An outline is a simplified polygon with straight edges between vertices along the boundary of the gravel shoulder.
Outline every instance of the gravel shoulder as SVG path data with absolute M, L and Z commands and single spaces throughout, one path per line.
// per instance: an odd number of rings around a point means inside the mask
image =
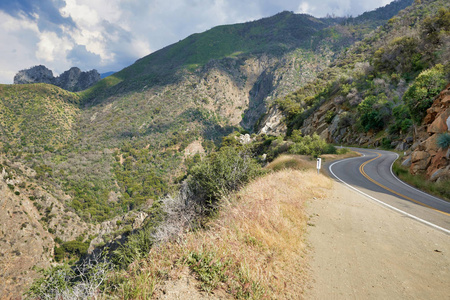
M 304 295 L 306 299 L 450 299 L 450 236 L 442 232 L 393 211 L 347 188 L 340 183 L 334 182 L 333 191 L 329 198 L 312 200 L 308 205 L 307 210 L 310 219 L 306 237 L 307 242 L 310 268 L 310 287 Z

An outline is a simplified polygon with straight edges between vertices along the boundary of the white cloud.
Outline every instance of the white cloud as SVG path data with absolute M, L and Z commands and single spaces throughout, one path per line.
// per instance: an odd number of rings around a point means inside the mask
M 311 7 L 309 3 L 304 1 L 303 3 L 302 1 L 297 10 L 298 13 L 308 14 L 312 14 L 315 9 L 312 5 Z
M 48 62 L 52 62 L 66 57 L 66 53 L 73 47 L 73 44 L 66 36 L 60 37 L 54 32 L 44 32 L 40 34 L 40 40 L 37 45 L 36 58 L 43 61 Z
M 21 69 L 27 68 L 34 65 L 38 62 L 35 58 L 35 43 L 39 41 L 37 37 L 38 31 L 37 25 L 24 17 L 15 18 L 1 11 L 0 12 L 0 18 L 3 22 L 0 22 L 0 65 L 2 66 L 0 69 L 0 83 L 12 83 L 14 75 Z
M 11 83 L 14 75 L 17 71 L 38 64 L 44 64 L 57 74 L 73 66 L 77 66 L 84 70 L 96 68 L 101 72 L 120 70 L 147 54 L 184 38 L 191 34 L 201 32 L 218 25 L 245 22 L 273 15 L 284 10 L 310 14 L 320 17 L 330 14 L 355 16 L 365 11 L 386 5 L 391 0 L 257 0 L 253 1 L 231 0 L 61 0 L 46 0 L 47 5 L 55 4 L 52 13 L 47 13 L 44 8 L 29 12 L 8 14 L 0 10 L 0 66 L 0 82 Z

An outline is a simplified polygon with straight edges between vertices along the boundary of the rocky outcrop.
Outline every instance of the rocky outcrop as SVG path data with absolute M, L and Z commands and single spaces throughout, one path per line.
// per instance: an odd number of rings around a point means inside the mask
M 78 67 L 73 67 L 67 71 L 63 72 L 60 76 L 55 78 L 55 85 L 67 90 L 72 91 L 79 91 L 84 90 L 88 88 L 100 80 L 100 74 L 96 70 L 92 70 L 87 72 L 82 72 Z
M 263 116 L 261 120 L 261 124 L 262 124 L 261 128 L 258 133 L 258 134 L 262 134 L 281 135 L 286 134 L 287 128 L 284 122 L 283 121 L 283 116 L 281 112 L 277 107 L 278 106 L 274 106 L 269 109 L 268 113 Z
M 21 296 L 39 275 L 38 269 L 50 267 L 54 261 L 54 249 L 57 237 L 64 242 L 72 241 L 81 236 L 85 241 L 90 236 L 95 236 L 90 245 L 89 252 L 93 252 L 97 245 L 106 244 L 111 247 L 117 240 L 121 240 L 129 232 L 141 227 L 148 214 L 144 212 L 133 211 L 126 214 L 98 224 L 89 224 L 85 222 L 71 209 L 64 204 L 70 202 L 70 197 L 57 190 L 48 191 L 45 186 L 34 180 L 36 176 L 36 171 L 18 162 L 10 161 L 0 155 L 0 283 L 0 299 L 21 299 Z M 148 209 L 151 203 L 143 208 Z
M 421 127 L 418 128 L 415 133 L 415 142 L 412 148 L 413 151 L 409 157 L 411 161 L 410 170 L 411 174 L 425 174 L 431 181 L 437 181 L 441 178 L 446 178 L 450 177 L 450 148 L 443 149 L 439 147 L 437 143 L 438 135 L 450 131 L 450 83 L 435 99 L 431 107 L 427 110 L 427 114 Z
M 78 67 L 73 67 L 59 76 L 54 78 L 52 71 L 42 65 L 38 66 L 35 66 L 29 69 L 22 70 L 17 73 L 14 78 L 14 84 L 46 83 L 55 85 L 66 90 L 74 92 L 84 90 L 88 88 L 100 80 L 100 75 L 95 69 L 87 72 L 82 72 Z
M 53 75 L 53 72 L 44 66 L 42 65 L 38 65 L 40 66 L 35 66 L 29 69 L 19 71 L 14 77 L 14 84 L 20 84 L 39 83 L 43 83 L 54 84 L 55 79 Z
M 50 193 L 30 179 L 36 177 L 36 172 L 20 163 L 7 161 L 0 158 L 0 242 L 0 283 L 0 299 L 20 299 L 20 296 L 39 275 L 37 271 L 41 268 L 48 268 L 53 260 L 54 239 L 55 235 L 65 241 L 73 240 L 84 233 L 90 234 L 94 232 L 73 212 L 67 210 L 65 206 Z

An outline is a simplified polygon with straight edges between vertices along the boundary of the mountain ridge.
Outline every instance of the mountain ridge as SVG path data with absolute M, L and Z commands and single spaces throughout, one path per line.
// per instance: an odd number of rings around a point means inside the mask
M 73 67 L 56 77 L 53 76 L 53 72 L 41 64 L 30 68 L 19 71 L 14 77 L 14 84 L 20 84 L 43 83 L 52 84 L 72 92 L 82 91 L 90 87 L 100 80 L 100 75 L 97 70 L 94 69 L 83 73 L 78 67 Z
M 365 72 L 373 67 L 372 55 L 381 48 L 385 37 L 393 32 L 383 28 L 394 28 L 399 34 L 412 19 L 387 19 L 386 11 L 399 9 L 411 0 L 397 2 L 378 11 L 377 15 L 354 20 L 330 19 L 321 20 L 308 16 L 284 12 L 261 21 L 221 26 L 203 34 L 196 34 L 141 59 L 131 66 L 102 80 L 87 90 L 77 93 L 70 93 L 48 84 L 34 84 L 19 86 L 0 86 L 2 116 L 20 116 L 22 108 L 37 106 L 36 111 L 48 112 L 47 117 L 59 121 L 46 138 L 35 139 L 31 130 L 26 131 L 16 129 L 21 127 L 39 129 L 39 118 L 1 118 L 1 148 L 11 175 L 15 169 L 11 161 L 17 161 L 37 172 L 38 176 L 26 179 L 43 186 L 69 211 L 77 213 L 82 224 L 107 222 L 130 211 L 141 209 L 145 212 L 163 196 L 176 190 L 185 178 L 187 170 L 205 154 L 211 153 L 222 144 L 235 143 L 235 137 L 222 138 L 235 131 L 251 133 L 265 127 L 262 145 L 288 149 L 289 142 L 280 142 L 286 134 L 300 128 L 304 134 L 316 131 L 328 138 L 323 132 L 331 124 L 340 125 L 339 120 L 347 120 L 340 112 L 359 112 L 356 108 L 368 95 L 365 91 L 380 90 L 383 82 Z M 391 77 L 399 82 L 403 79 L 405 89 L 414 79 L 397 78 L 383 61 L 385 54 L 397 49 L 387 38 L 385 50 L 376 60 L 378 73 L 389 74 L 389 81 L 385 77 L 379 78 L 390 84 Z M 40 218 L 47 229 L 52 247 L 57 247 L 60 256 L 65 246 L 54 241 L 60 236 L 53 223 L 45 224 L 45 208 Z M 425 12 L 424 5 L 439 5 L 443 1 L 437 0 L 407 8 L 407 14 L 433 17 L 434 11 Z M 81 239 L 85 243 L 95 241 L 109 246 L 110 239 L 99 236 L 91 240 L 86 236 L 70 238 Z M 358 81 L 356 76 L 339 79 L 348 70 L 355 70 L 366 76 L 364 81 Z M 355 127 L 354 132 L 347 128 L 347 135 L 358 131 L 358 138 L 370 139 L 373 135 Z M 244 48 L 240 47 L 244 40 L 250 37 L 256 39 Z M 371 32 L 381 19 L 385 21 L 382 28 Z M 282 100 L 290 98 L 296 101 L 285 101 L 285 110 L 280 109 Z M 240 34 L 232 44 L 227 43 L 236 32 Z M 26 188 L 15 187 L 20 194 L 25 194 Z M 411 78 L 427 68 L 411 72 Z M 308 26 L 294 26 L 299 20 Z M 267 113 L 269 122 L 260 117 Z M 299 38 L 291 38 L 300 33 L 306 33 Z M 214 47 L 214 35 L 219 40 Z M 181 52 L 186 46 L 190 52 Z M 370 45 L 379 45 L 373 50 Z

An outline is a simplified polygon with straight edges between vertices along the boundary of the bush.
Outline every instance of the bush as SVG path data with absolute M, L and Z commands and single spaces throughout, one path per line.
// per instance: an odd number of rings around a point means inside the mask
M 405 105 L 400 105 L 393 108 L 392 114 L 394 118 L 394 122 L 389 127 L 389 133 L 392 134 L 399 134 L 397 133 L 403 134 L 407 132 L 408 132 L 413 123 L 407 106 Z
M 164 216 L 160 201 L 155 201 L 152 205 L 150 215 L 142 228 L 129 236 L 126 242 L 120 245 L 117 249 L 113 251 L 111 259 L 114 264 L 121 267 L 125 267 L 136 260 L 143 258 L 148 254 L 155 241 L 154 235 L 157 228 Z
M 397 72 L 404 73 L 418 71 L 422 70 L 421 54 L 417 51 L 419 40 L 413 37 L 405 36 L 403 37 L 395 38 L 387 45 L 378 49 L 374 54 L 373 59 L 373 64 L 376 70 L 381 72 L 385 71 L 389 73 Z
M 46 270 L 41 270 L 42 277 L 35 280 L 26 294 L 28 299 L 93 299 L 99 291 L 99 289 L 104 283 L 111 268 L 112 264 L 95 255 L 92 259 L 87 260 L 82 263 L 71 268 L 66 265 L 53 267 Z
M 386 120 L 390 114 L 390 109 L 389 104 L 387 101 L 386 95 L 382 94 L 376 96 L 368 96 L 359 104 L 357 109 L 360 116 L 359 120 L 362 127 L 366 132 L 370 130 L 379 130 L 383 129 Z
M 392 144 L 392 140 L 390 138 L 384 137 L 382 139 L 381 145 L 383 149 L 392 149 L 391 142 Z
M 329 144 L 323 139 L 315 133 L 311 136 L 301 136 L 300 130 L 294 130 L 291 138 L 294 144 L 290 146 L 289 152 L 292 154 L 307 155 L 311 155 L 317 157 L 323 154 L 335 154 L 337 151 L 334 146 Z
M 450 145 L 450 133 L 443 133 L 439 135 L 438 134 L 437 140 L 437 144 L 440 148 L 445 149 L 449 147 Z
M 446 82 L 444 67 L 438 63 L 434 68 L 421 72 L 419 75 L 405 93 L 403 99 L 409 110 L 413 120 L 417 124 L 421 123 L 426 113 L 426 110 L 432 105 L 435 95 L 436 97 L 445 86 Z
M 197 200 L 202 207 L 209 209 L 214 207 L 221 198 L 229 192 L 237 190 L 244 184 L 248 182 L 252 179 L 262 174 L 261 168 L 245 149 L 240 150 L 233 147 L 222 147 L 219 151 L 208 156 L 201 162 L 195 166 L 190 171 L 190 175 L 188 179 L 188 184 L 190 189 L 196 196 Z

